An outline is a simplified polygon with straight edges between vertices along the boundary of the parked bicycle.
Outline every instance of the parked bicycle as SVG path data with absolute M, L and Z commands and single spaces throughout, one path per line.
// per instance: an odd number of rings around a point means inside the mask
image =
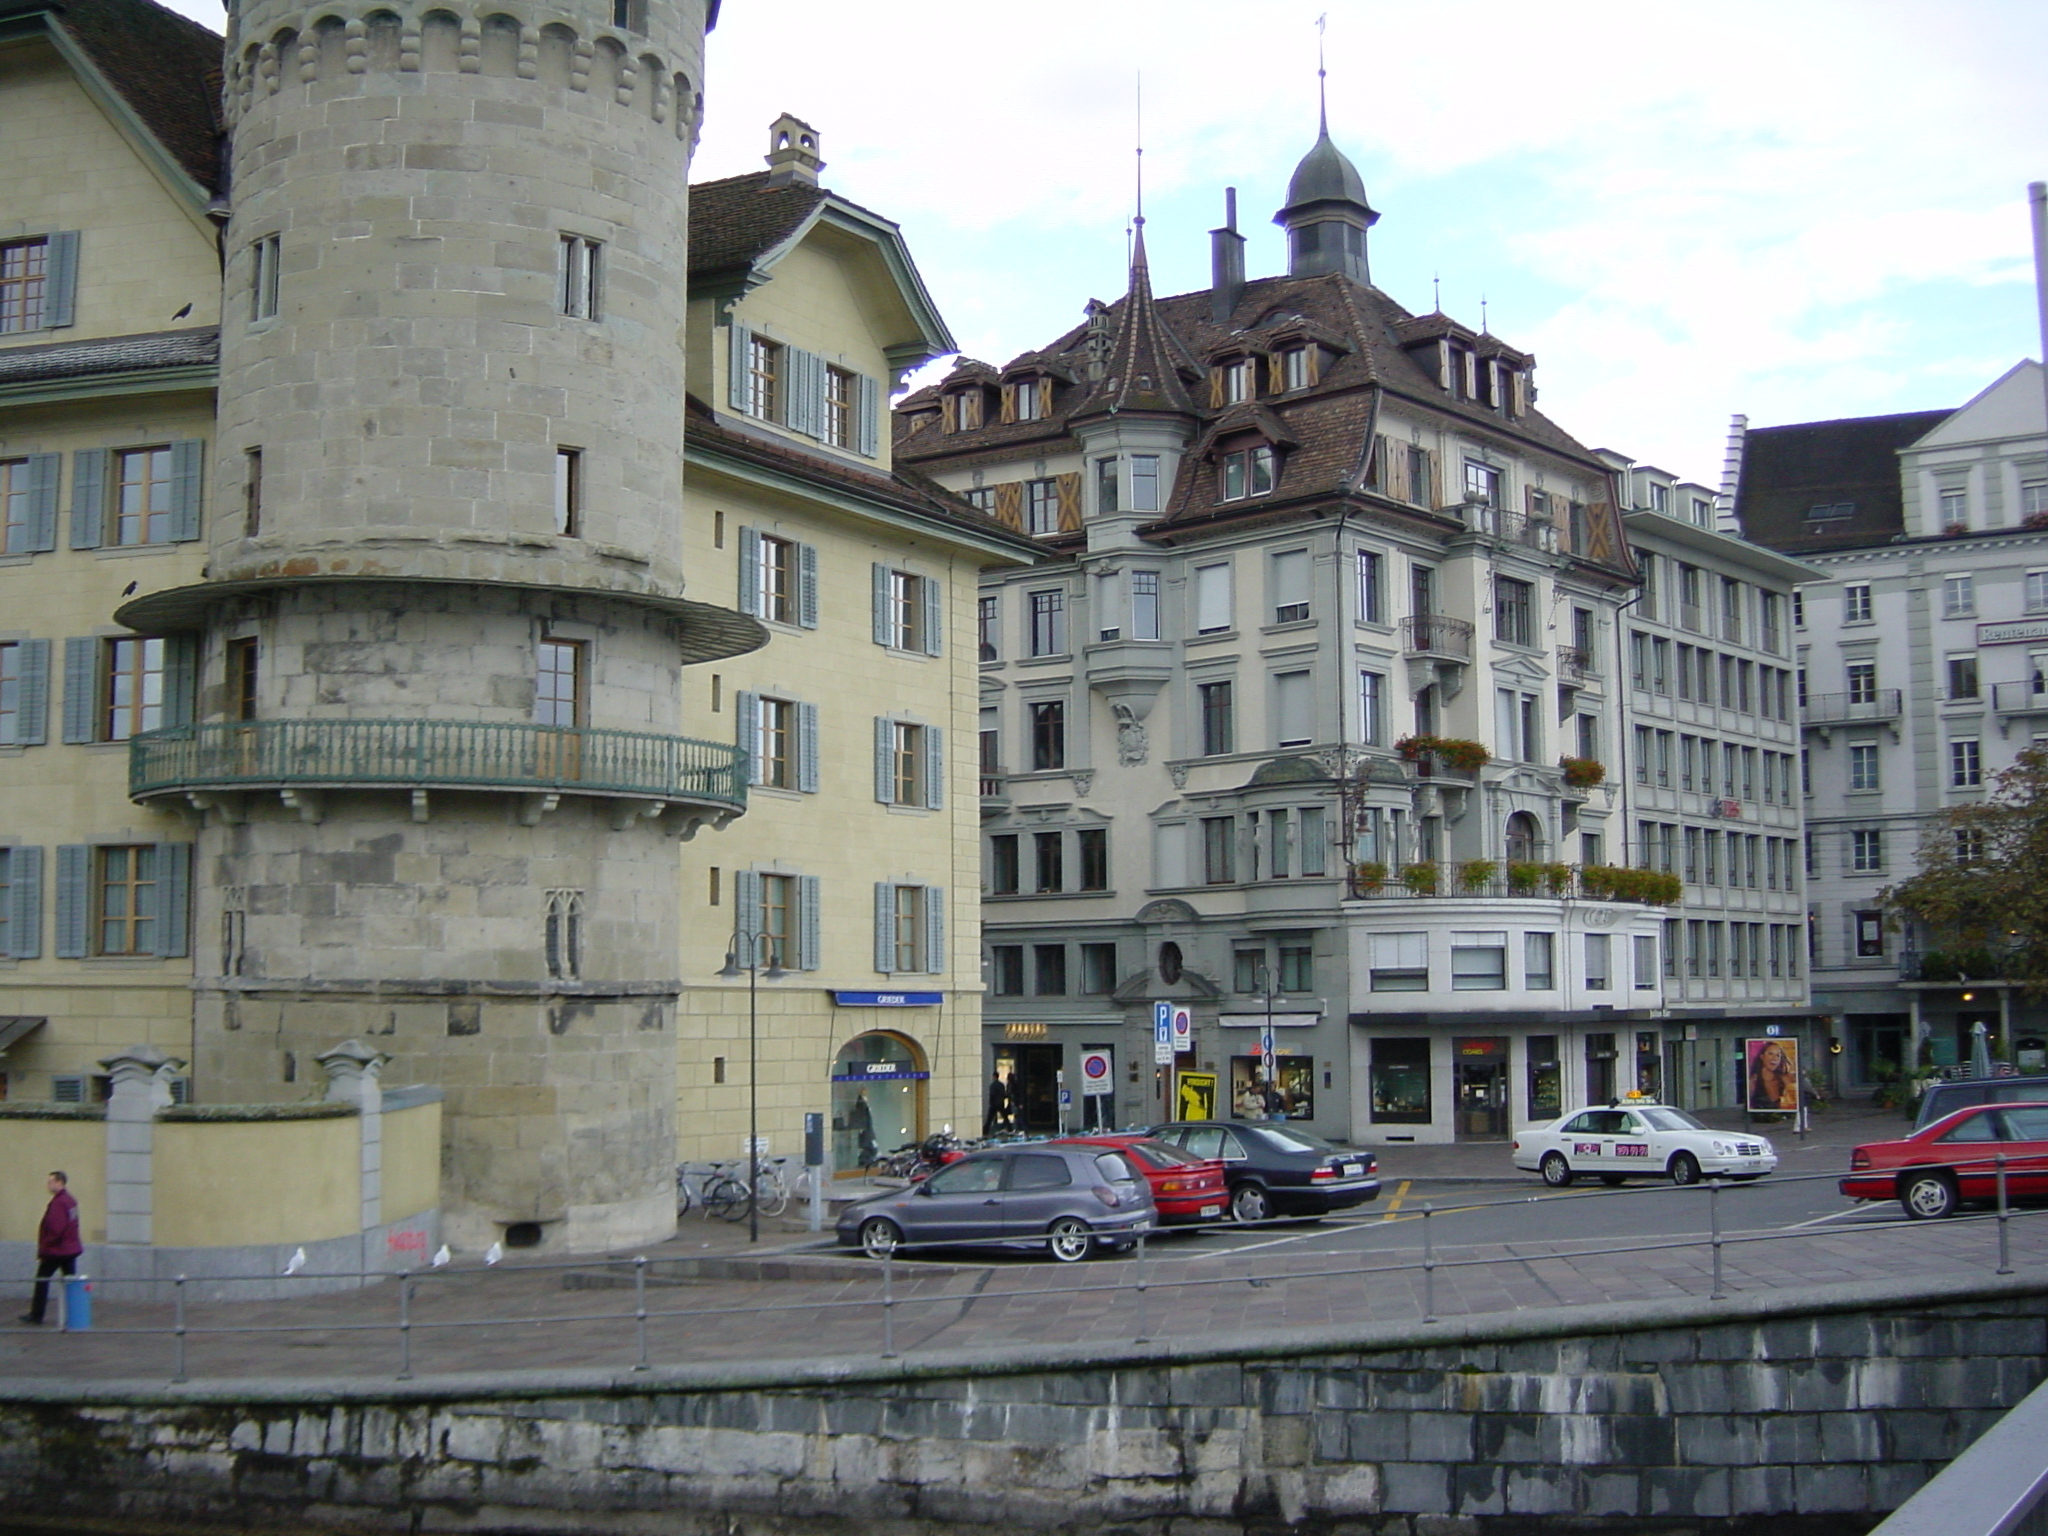
M 870 1177 L 895 1178 L 915 1181 L 966 1155 L 971 1146 L 949 1132 L 938 1132 L 920 1141 L 908 1143 L 871 1162 L 865 1170 Z

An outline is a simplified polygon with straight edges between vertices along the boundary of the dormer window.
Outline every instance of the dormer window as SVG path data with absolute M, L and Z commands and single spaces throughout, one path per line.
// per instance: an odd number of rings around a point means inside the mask
M 1004 386 L 1004 401 L 1005 421 L 1024 422 L 1039 420 L 1049 414 L 1050 406 L 1051 382 L 1049 378 L 1033 376 L 1016 379 Z
M 1658 513 L 1669 514 L 1669 490 L 1667 486 L 1653 482 L 1649 485 L 1650 509 Z
M 1211 404 L 1218 407 L 1253 399 L 1256 394 L 1256 361 L 1251 358 L 1236 358 L 1214 365 L 1211 374 L 1212 395 Z
M 1261 444 L 1225 453 L 1219 459 L 1220 492 L 1222 501 L 1231 501 L 1267 494 L 1273 489 L 1275 474 L 1275 454 L 1270 446 Z
M 978 386 L 945 396 L 948 431 L 969 431 L 979 429 L 984 423 L 984 394 Z
M 1278 385 L 1284 393 L 1308 388 L 1318 383 L 1320 368 L 1320 349 L 1312 343 L 1283 351 L 1277 360 Z

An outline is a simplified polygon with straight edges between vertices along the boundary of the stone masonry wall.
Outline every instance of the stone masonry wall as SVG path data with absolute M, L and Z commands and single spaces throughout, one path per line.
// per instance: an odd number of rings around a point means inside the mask
M 1029 1366 L 978 1355 L 521 1381 L 152 1389 L 21 1386 L 0 1393 L 0 1520 L 127 1518 L 251 1521 L 266 1531 L 546 1530 L 552 1533 L 935 1533 L 989 1525 L 1017 1532 L 1205 1533 L 1288 1531 L 1450 1536 L 1551 1531 L 1844 1533 L 1865 1531 L 2042 1380 L 2048 1348 L 2048 1288 L 2014 1279 L 1932 1289 L 1862 1284 L 1743 1298 L 1236 1339 L 1202 1348 L 1040 1349 Z

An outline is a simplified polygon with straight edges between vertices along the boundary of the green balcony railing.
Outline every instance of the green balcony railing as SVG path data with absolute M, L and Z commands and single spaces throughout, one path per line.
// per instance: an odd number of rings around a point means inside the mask
M 293 719 L 216 723 L 147 732 L 130 740 L 130 798 L 201 789 L 224 790 L 301 787 L 468 788 L 629 796 L 745 807 L 746 755 L 734 745 L 651 733 L 546 727 L 531 724 L 424 720 Z

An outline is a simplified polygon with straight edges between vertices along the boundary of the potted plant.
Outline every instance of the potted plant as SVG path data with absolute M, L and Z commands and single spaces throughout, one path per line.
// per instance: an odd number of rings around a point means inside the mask
M 1963 536 L 1969 531 L 1967 524 L 1959 522 L 1952 522 L 1945 525 L 1943 531 L 1944 537 L 1955 538 Z
M 1545 880 L 1546 866 L 1540 863 L 1525 861 L 1510 861 L 1507 866 L 1508 887 L 1513 894 L 1528 895 L 1535 893 Z
M 1599 785 L 1604 781 L 1605 773 L 1604 765 L 1596 759 L 1568 756 L 1559 760 L 1565 784 L 1569 787 L 1577 789 L 1589 789 Z
M 1483 744 L 1476 741 L 1452 738 L 1440 738 L 1437 743 L 1436 753 L 1440 759 L 1452 768 L 1468 773 L 1474 773 L 1489 760 L 1490 754 Z
M 1603 865 L 1586 865 L 1579 872 L 1581 891 L 1586 898 L 1592 900 L 1610 900 L 1615 898 L 1616 876 L 1620 873 L 1614 867 Z
M 1354 891 L 1361 894 L 1375 893 L 1383 887 L 1389 874 L 1386 864 L 1374 861 L 1357 863 L 1353 866 L 1351 883 Z
M 1438 866 L 1429 862 L 1410 863 L 1402 869 L 1400 877 L 1404 885 L 1415 895 L 1435 895 L 1438 887 Z
M 1466 860 L 1460 867 L 1460 887 L 1467 892 L 1482 892 L 1491 884 L 1497 872 L 1497 866 L 1494 861 L 1485 859 Z
M 1549 894 L 1555 897 L 1563 897 L 1569 895 L 1575 874 L 1574 867 L 1566 863 L 1554 862 L 1543 865 L 1544 877 Z

